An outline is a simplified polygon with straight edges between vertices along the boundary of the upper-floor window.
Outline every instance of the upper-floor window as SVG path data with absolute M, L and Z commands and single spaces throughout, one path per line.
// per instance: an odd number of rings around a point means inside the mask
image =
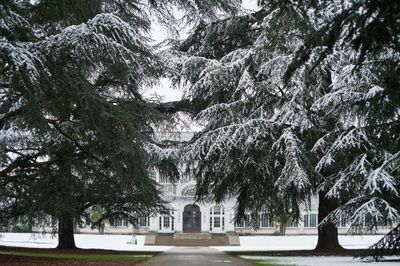
M 211 208 L 210 209 L 210 214 L 213 215 L 220 215 L 220 214 L 224 215 L 224 207 L 222 206 L 217 206 L 219 205 L 215 206 Z
M 167 196 L 175 195 L 176 193 L 176 186 L 173 184 L 163 184 L 162 186 L 162 190 L 164 195 Z
M 148 171 L 149 178 L 155 180 L 156 180 L 156 170 L 154 168 L 150 168 Z
M 170 179 L 167 175 L 161 174 L 159 176 L 159 183 L 171 183 Z
M 190 181 L 191 179 L 189 175 L 182 175 L 179 181 L 181 183 L 186 183 Z

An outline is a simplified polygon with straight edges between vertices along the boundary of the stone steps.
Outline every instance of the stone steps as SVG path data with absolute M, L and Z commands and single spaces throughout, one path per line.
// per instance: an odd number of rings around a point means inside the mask
M 172 246 L 229 246 L 229 239 L 227 234 L 181 234 L 177 235 L 171 234 L 157 234 L 155 237 L 155 245 Z

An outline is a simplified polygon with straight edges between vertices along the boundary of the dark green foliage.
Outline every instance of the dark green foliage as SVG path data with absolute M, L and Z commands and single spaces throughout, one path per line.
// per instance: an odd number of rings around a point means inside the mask
M 366 252 L 361 256 L 360 257 L 364 259 L 366 258 L 375 260 L 376 261 L 382 260 L 384 256 L 400 255 L 400 223 L 399 225 L 395 227 L 380 240 L 369 248 L 367 252 Z
M 334 220 L 344 215 L 350 219 L 353 226 L 374 223 L 395 221 L 399 210 L 395 200 L 398 196 L 398 189 L 394 187 L 398 180 L 399 139 L 398 116 L 399 59 L 397 39 L 398 3 L 382 1 L 259 1 L 263 9 L 251 15 L 224 20 L 200 26 L 192 35 L 166 57 L 172 61 L 170 73 L 178 82 L 184 81 L 187 97 L 199 107 L 196 119 L 207 125 L 193 140 L 187 150 L 189 161 L 197 162 L 189 171 L 198 179 L 198 198 L 211 193 L 218 202 L 230 197 L 238 198 L 236 218 L 241 219 L 247 211 L 253 218 L 261 211 L 274 212 L 275 207 L 286 210 L 296 218 L 299 214 L 295 206 L 305 202 L 312 193 L 320 194 L 321 209 L 318 223 L 327 222 L 320 227 L 321 243 L 316 248 L 340 248 Z M 280 206 L 278 201 L 285 201 L 289 206 Z
M 400 50 L 398 36 L 400 33 L 400 26 L 398 22 L 400 15 L 400 4 L 398 1 L 386 0 L 369 0 L 367 1 L 351 1 L 350 7 L 346 8 L 344 4 L 338 4 L 332 18 L 331 16 L 324 26 L 310 33 L 301 49 L 298 50 L 296 56 L 287 71 L 284 79 L 288 81 L 295 70 L 308 61 L 313 50 L 319 47 L 324 47 L 317 61 L 319 63 L 328 55 L 331 53 L 335 46 L 345 46 L 349 44 L 358 52 L 357 59 L 357 64 L 360 66 L 367 56 L 374 56 L 388 49 Z M 295 8 L 302 14 L 306 13 L 309 8 L 315 8 L 317 13 L 323 14 L 326 8 L 330 8 L 335 5 L 329 3 L 321 4 L 317 4 L 312 1 L 308 4 L 302 1 L 298 2 L 289 0 L 287 1 L 280 1 L 274 4 L 285 7 L 290 6 Z
M 11 232 L 20 233 L 28 233 L 32 232 L 32 230 L 31 225 L 27 224 L 26 224 L 19 223 L 15 224 L 11 226 L 11 230 L 10 230 Z
M 169 14 L 163 7 L 174 7 L 167 1 L 143 1 L 138 0 L 126 1 L 103 0 L 71 1 L 42 0 L 38 1 L 1 1 L 0 6 L 0 75 L 0 146 L 1 150 L 0 171 L 0 221 L 8 221 L 17 217 L 27 217 L 33 222 L 49 216 L 53 217 L 53 226 L 59 225 L 60 247 L 73 248 L 73 222 L 88 214 L 93 206 L 100 206 L 105 210 L 99 220 L 122 216 L 134 223 L 138 217 L 165 210 L 155 183 L 148 176 L 148 168 L 156 166 L 176 180 L 178 172 L 173 160 L 164 156 L 154 161 L 148 147 L 154 140 L 153 127 L 165 117 L 155 103 L 145 101 L 141 95 L 142 89 L 153 84 L 160 75 L 160 63 L 147 42 L 148 38 L 142 34 L 150 29 L 149 13 L 155 12 L 160 16 Z M 218 9 L 234 11 L 236 6 L 230 2 L 195 4 L 184 1 L 174 1 L 175 5 L 204 11 L 210 15 Z
M 179 50 L 187 52 L 191 54 L 213 59 L 219 59 L 230 52 L 240 48 L 245 48 L 250 45 L 252 45 L 261 29 L 259 28 L 251 28 L 252 25 L 257 22 L 261 22 L 265 12 L 266 11 L 262 10 L 257 13 L 245 16 L 241 16 L 207 24 L 202 24 L 196 27 L 195 31 L 183 42 L 179 46 Z

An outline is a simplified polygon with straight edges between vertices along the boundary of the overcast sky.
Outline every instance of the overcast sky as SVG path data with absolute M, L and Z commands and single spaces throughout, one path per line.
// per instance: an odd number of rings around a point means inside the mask
M 166 79 L 162 79 L 160 84 L 153 88 L 146 91 L 145 94 L 146 97 L 153 97 L 157 95 L 161 97 L 161 101 L 171 101 L 180 100 L 182 96 L 182 92 L 177 89 L 172 89 L 170 82 Z M 155 41 L 159 42 L 168 37 L 164 29 L 158 25 L 154 25 L 152 31 L 152 37 Z M 242 0 L 244 8 L 248 10 L 257 10 L 257 0 Z M 184 38 L 186 34 L 181 34 L 180 38 Z

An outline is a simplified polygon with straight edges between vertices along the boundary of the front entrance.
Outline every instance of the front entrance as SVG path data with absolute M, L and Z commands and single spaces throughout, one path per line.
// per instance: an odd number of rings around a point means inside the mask
M 197 233 L 201 232 L 201 214 L 199 206 L 195 204 L 189 204 L 184 207 L 183 218 L 183 232 L 186 233 Z

